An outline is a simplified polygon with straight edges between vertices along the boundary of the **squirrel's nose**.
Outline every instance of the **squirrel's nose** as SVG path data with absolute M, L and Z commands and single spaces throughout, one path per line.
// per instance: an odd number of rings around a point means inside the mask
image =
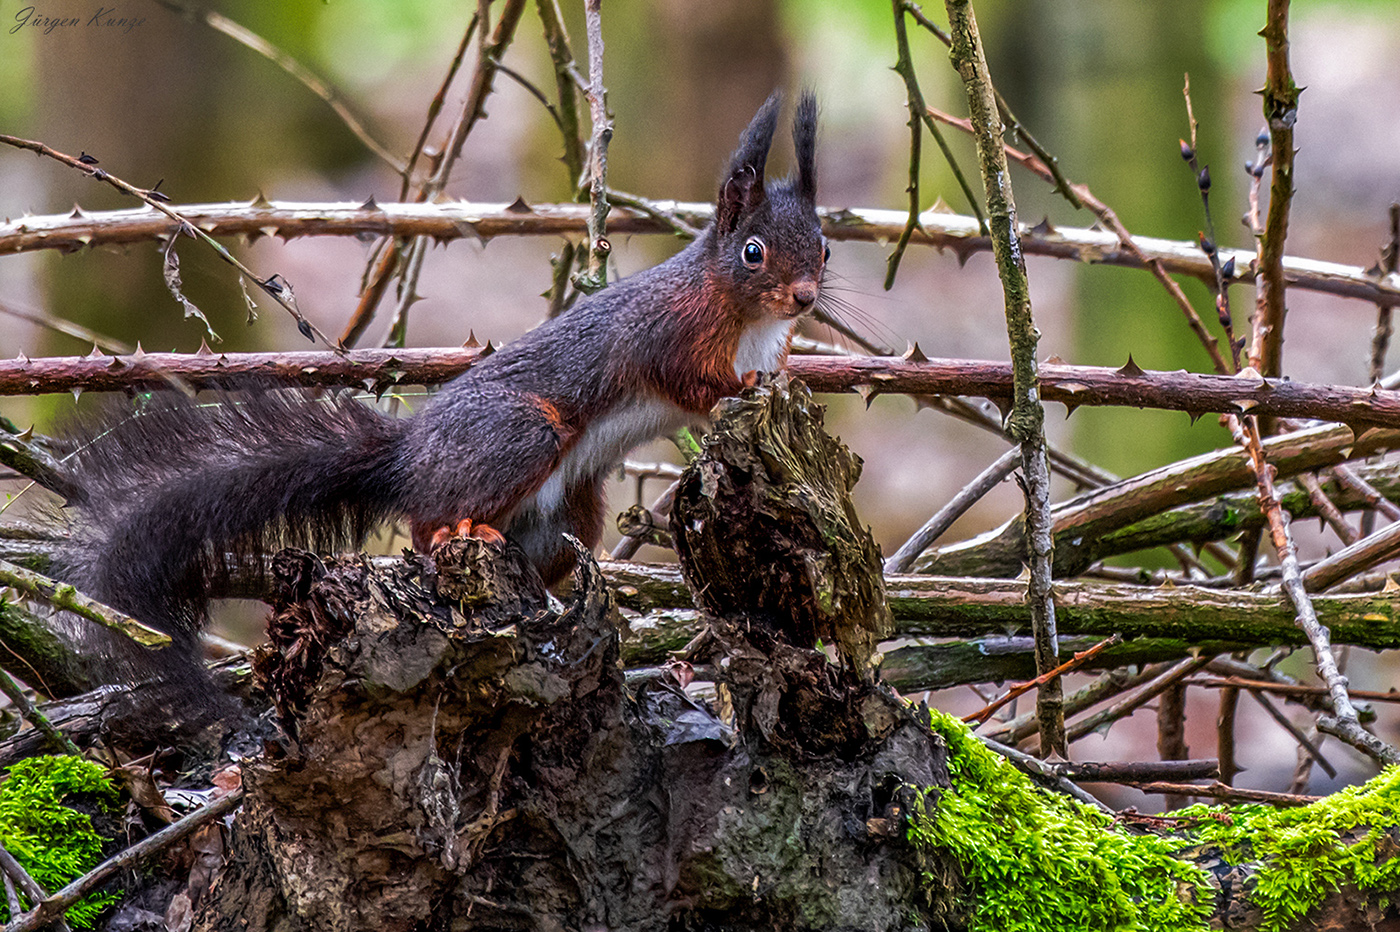
M 818 287 L 815 282 L 806 281 L 793 284 L 791 290 L 792 297 L 795 303 L 804 309 L 809 308 L 816 301 L 818 294 Z

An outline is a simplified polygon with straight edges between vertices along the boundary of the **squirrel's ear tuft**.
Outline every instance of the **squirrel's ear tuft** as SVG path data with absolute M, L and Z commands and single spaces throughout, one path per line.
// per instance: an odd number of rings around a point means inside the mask
M 806 90 L 800 97 L 794 120 L 793 135 L 797 166 L 797 176 L 796 191 L 800 198 L 806 202 L 814 205 L 816 201 L 816 185 L 815 146 L 817 126 L 817 104 L 814 94 Z
M 716 223 L 721 234 L 731 232 L 738 224 L 741 217 L 762 202 L 765 196 L 764 179 L 766 160 L 776 126 L 777 116 L 781 103 L 781 92 L 775 92 L 764 103 L 741 136 L 739 146 L 732 157 L 727 175 L 721 186 L 717 200 Z

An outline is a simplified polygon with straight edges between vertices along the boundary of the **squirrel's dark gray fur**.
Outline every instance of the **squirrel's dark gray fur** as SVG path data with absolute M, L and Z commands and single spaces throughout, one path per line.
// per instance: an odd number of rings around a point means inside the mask
M 220 393 L 208 404 L 167 393 L 83 428 L 73 478 L 83 493 L 60 572 L 82 590 L 184 640 L 187 653 L 204 619 L 210 587 L 227 568 L 227 556 L 261 554 L 283 540 L 325 548 L 357 544 L 382 519 L 407 517 L 421 548 L 437 527 L 453 528 L 462 518 L 495 526 L 522 546 L 547 579 L 560 578 L 573 562 L 561 533 L 568 531 L 592 546 L 602 533 L 602 481 L 630 447 L 704 416 L 718 398 L 738 392 L 744 372 L 781 365 L 794 321 L 817 300 L 827 252 L 815 211 L 815 100 L 803 94 L 794 123 L 796 179 L 764 185 L 764 168 L 780 105 L 775 93 L 745 131 L 720 189 L 715 222 L 673 259 L 607 287 L 476 364 L 412 417 L 389 419 L 343 393 L 319 397 L 288 389 Z

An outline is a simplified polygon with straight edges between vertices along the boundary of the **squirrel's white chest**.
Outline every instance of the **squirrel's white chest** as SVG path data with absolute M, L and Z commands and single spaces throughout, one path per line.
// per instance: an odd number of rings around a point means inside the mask
M 776 370 L 787 353 L 790 337 L 796 321 L 791 319 L 776 319 L 768 318 L 748 327 L 741 334 L 735 356 L 734 369 L 736 376 L 742 380 L 745 374 L 751 371 L 768 372 Z
M 641 444 L 676 431 L 682 426 L 695 420 L 694 416 L 670 402 L 653 398 L 639 398 L 594 420 L 584 430 L 583 434 L 564 456 L 559 465 L 534 496 L 534 507 L 543 514 L 550 514 L 559 508 L 568 489 L 582 480 L 589 481 L 619 464 L 628 451 Z

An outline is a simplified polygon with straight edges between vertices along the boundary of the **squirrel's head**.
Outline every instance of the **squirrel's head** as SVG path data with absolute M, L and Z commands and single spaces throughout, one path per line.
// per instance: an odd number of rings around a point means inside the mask
M 717 199 L 714 235 L 719 275 L 746 314 L 791 320 L 816 307 L 829 250 L 815 210 L 816 194 L 815 147 L 817 108 L 814 96 L 808 91 L 800 97 L 794 120 L 796 178 L 765 184 L 765 165 L 776 125 L 782 95 L 775 93 L 765 102 L 742 135 Z

